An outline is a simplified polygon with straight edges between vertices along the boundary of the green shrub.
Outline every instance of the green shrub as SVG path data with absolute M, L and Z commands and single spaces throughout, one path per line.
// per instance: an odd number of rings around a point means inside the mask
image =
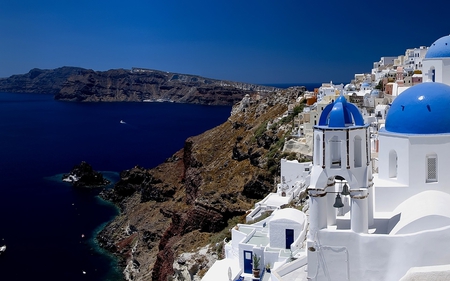
M 264 122 L 258 126 L 254 133 L 254 137 L 257 138 L 258 138 L 266 131 L 267 127 L 268 121 L 266 121 Z

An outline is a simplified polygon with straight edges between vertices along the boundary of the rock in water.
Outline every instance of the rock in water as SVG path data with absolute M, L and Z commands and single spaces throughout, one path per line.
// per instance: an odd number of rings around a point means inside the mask
M 87 162 L 82 161 L 80 165 L 75 165 L 69 174 L 63 174 L 62 180 L 67 182 L 71 182 L 73 186 L 78 187 L 97 187 L 106 185 L 110 183 L 110 181 L 104 178 L 100 172 L 94 171 L 92 167 Z

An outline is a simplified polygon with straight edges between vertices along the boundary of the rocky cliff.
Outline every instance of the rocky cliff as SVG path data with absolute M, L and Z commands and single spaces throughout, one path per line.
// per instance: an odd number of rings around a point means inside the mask
M 68 174 L 63 174 L 62 181 L 69 182 L 75 187 L 99 187 L 104 186 L 110 184 L 110 181 L 103 177 L 103 175 L 99 172 L 94 170 L 91 165 L 90 165 L 83 160 L 79 165 L 75 165 L 72 169 Z
M 58 93 L 62 89 L 63 85 L 71 75 L 74 75 L 86 70 L 81 68 L 73 67 L 62 67 L 55 69 L 42 69 L 34 68 L 25 74 L 13 75 L 7 78 L 0 78 L 0 92 L 23 93 L 51 94 L 54 95 Z
M 14 75 L 8 78 L 0 79 L 0 91 L 7 92 L 42 93 L 54 94 L 56 100 L 86 102 L 121 102 L 126 101 L 139 102 L 144 101 L 155 102 L 166 101 L 184 103 L 191 103 L 211 105 L 232 105 L 240 100 L 247 94 L 256 94 L 265 95 L 270 92 L 279 90 L 272 87 L 236 82 L 211 79 L 193 75 L 182 74 L 137 68 L 131 70 L 119 69 L 104 71 L 95 71 L 86 69 L 70 67 L 63 67 L 51 70 L 32 69 L 29 73 L 21 75 Z
M 121 214 L 105 227 L 98 236 L 98 240 L 101 245 L 119 257 L 127 280 L 185 280 L 176 276 L 202 277 L 210 263 L 203 257 L 190 258 L 190 264 L 182 275 L 179 269 L 174 269 L 174 264 L 186 267 L 186 253 L 197 251 L 207 245 L 211 255 L 221 256 L 221 243 L 229 234 L 229 229 L 244 218 L 247 211 L 253 207 L 254 203 L 275 189 L 279 168 L 279 160 L 283 155 L 281 151 L 285 139 L 290 135 L 293 123 L 293 114 L 287 114 L 288 104 L 297 104 L 297 108 L 301 108 L 302 104 L 297 102 L 303 92 L 290 89 L 281 92 L 273 93 L 264 97 L 257 95 L 248 96 L 235 105 L 228 121 L 200 135 L 187 139 L 183 148 L 153 170 L 137 166 L 129 170 L 122 172 L 120 180 L 113 189 L 103 192 L 102 196 L 120 206 Z M 301 154 L 289 156 L 301 158 Z

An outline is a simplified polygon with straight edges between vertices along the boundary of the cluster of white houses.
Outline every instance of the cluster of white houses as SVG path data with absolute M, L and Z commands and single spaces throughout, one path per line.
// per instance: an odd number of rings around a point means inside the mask
M 279 281 L 312 280 L 450 280 L 450 174 L 447 170 L 450 164 L 450 36 L 444 36 L 428 47 L 407 50 L 405 56 L 393 58 L 383 58 L 375 64 L 371 74 L 358 77 L 361 83 L 335 87 L 331 83 L 323 87 L 317 99 L 301 117 L 303 149 L 311 152 L 313 161 L 309 163 L 282 160 L 281 179 L 277 193 L 273 193 L 257 204 L 247 219 L 251 221 L 267 211 L 272 211 L 270 216 L 256 223 L 239 225 L 232 229 L 232 240 L 225 244 L 226 258 L 216 262 L 202 280 L 268 280 Z M 389 94 L 388 105 L 379 100 L 383 112 L 377 113 L 375 103 L 372 111 L 361 108 L 350 102 L 352 94 L 359 90 L 368 91 L 370 97 L 377 98 L 365 84 L 373 85 L 372 77 L 383 79 L 389 76 L 388 64 L 398 64 L 395 74 L 395 90 Z M 303 192 L 307 192 L 309 199 L 305 209 L 279 208 Z M 410 72 L 422 73 L 422 83 L 407 86 L 401 79 Z M 252 271 L 257 264 L 259 275 Z M 270 266 L 270 272 L 263 270 Z

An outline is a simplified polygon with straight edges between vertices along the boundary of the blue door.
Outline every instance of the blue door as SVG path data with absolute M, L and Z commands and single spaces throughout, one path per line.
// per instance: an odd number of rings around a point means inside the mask
M 292 229 L 286 229 L 285 232 L 286 245 L 285 247 L 286 249 L 290 249 L 291 244 L 294 242 L 294 230 Z
M 244 249 L 244 273 L 252 273 L 252 251 L 245 251 Z

